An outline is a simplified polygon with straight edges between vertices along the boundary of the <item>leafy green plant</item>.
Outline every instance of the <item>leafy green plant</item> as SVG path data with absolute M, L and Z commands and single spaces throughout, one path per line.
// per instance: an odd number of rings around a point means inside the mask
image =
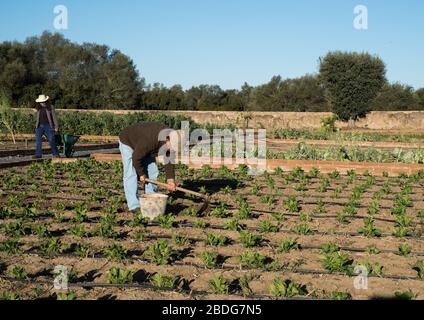
M 240 203 L 239 209 L 236 214 L 236 218 L 240 220 L 247 219 L 251 219 L 252 217 L 252 210 L 247 202 L 244 201 Z
M 340 247 L 337 245 L 333 243 L 324 243 L 326 244 L 322 244 L 320 248 L 321 253 L 327 254 L 336 253 L 340 251 Z
M 169 263 L 171 258 L 172 252 L 171 248 L 169 246 L 168 242 L 165 240 L 160 240 L 155 243 L 148 246 L 147 250 L 145 251 L 144 256 L 147 260 L 158 265 L 164 265 Z
M 331 294 L 331 298 L 334 300 L 352 300 L 352 297 L 350 293 L 344 292 L 334 292 Z
M 26 233 L 27 228 L 24 225 L 22 221 L 23 220 L 19 220 L 8 223 L 4 227 L 5 232 L 8 236 L 17 237 L 27 234 Z
M 260 200 L 264 205 L 265 203 L 268 207 L 272 208 L 276 200 L 274 197 L 275 196 L 269 195 L 263 195 L 260 199 Z
M 46 224 L 42 223 L 40 224 L 38 224 L 32 227 L 32 230 L 33 234 L 37 235 L 37 236 L 42 238 L 46 237 L 50 237 L 51 235 Z
M 204 242 L 206 244 L 204 245 L 215 246 L 224 246 L 227 244 L 228 240 L 229 239 L 224 236 L 222 236 L 212 233 L 208 233 L 206 238 Z
M 292 213 L 296 213 L 300 212 L 301 208 L 300 203 L 294 196 L 289 196 L 283 201 L 283 205 L 286 210 Z
M 306 286 L 296 283 L 290 280 L 283 280 L 279 278 L 275 278 L 272 283 L 270 287 L 270 291 L 273 295 L 278 297 L 289 298 L 297 296 L 302 296 L 307 294 L 307 291 Z
M 353 262 L 347 254 L 343 254 L 339 252 L 333 252 L 335 253 L 330 253 L 323 256 L 322 259 L 322 264 L 325 269 L 331 272 L 339 272 L 346 273 L 350 276 L 353 272 L 352 262 Z
M 260 235 L 250 232 L 246 231 L 242 231 L 238 234 L 240 235 L 240 240 L 243 246 L 247 248 L 258 246 L 261 242 L 262 241 L 262 237 Z
M 132 220 L 129 224 L 130 227 L 145 227 L 147 226 L 149 221 L 148 218 L 144 217 L 141 212 L 136 214 L 135 214 Z
M 381 249 L 380 251 L 376 246 L 368 246 L 365 251 L 369 254 L 375 254 L 373 255 L 381 253 Z
M 398 249 L 399 255 L 404 256 L 408 256 L 411 252 L 412 251 L 410 247 L 406 244 L 400 244 Z
M 76 294 L 73 292 L 69 292 L 71 293 L 58 293 L 57 296 L 57 300 L 62 301 L 69 301 L 76 300 Z
M 161 274 L 157 273 L 150 279 L 150 283 L 155 286 L 161 288 L 166 288 L 170 289 L 175 288 L 177 287 L 180 280 L 180 278 L 179 277 L 165 276 Z
M 214 252 L 202 251 L 199 256 L 202 261 L 205 265 L 206 267 L 211 268 L 216 266 L 218 262 L 218 253 Z
M 317 202 L 317 206 L 313 209 L 313 212 L 312 210 L 313 215 L 319 214 L 323 214 L 327 212 L 325 206 L 325 204 L 321 201 L 323 200 L 321 200 Z
M 271 223 L 270 221 L 264 220 L 259 223 L 259 227 L 260 231 L 266 233 L 266 232 L 270 232 L 275 233 L 279 231 L 279 226 L 277 226 Z
M 368 274 L 373 275 L 379 276 L 381 277 L 383 273 L 383 266 L 379 263 L 378 262 L 374 263 L 368 262 L 370 261 L 359 260 L 356 264 L 357 266 L 361 266 L 365 267 L 368 272 Z
M 15 279 L 20 280 L 24 280 L 28 278 L 28 274 L 25 269 L 24 267 L 20 266 L 14 266 L 12 270 L 8 273 L 8 277 L 9 276 Z
M 210 211 L 210 215 L 214 217 L 220 218 L 224 218 L 228 216 L 228 211 L 226 208 L 226 204 L 224 203 L 220 203 L 217 207 Z
M 168 229 L 173 228 L 175 225 L 175 216 L 171 215 L 160 215 L 155 219 L 156 221 L 160 226 L 160 227 Z
M 280 252 L 288 253 L 289 252 L 292 250 L 299 250 L 300 248 L 300 246 L 296 240 L 294 239 L 288 238 L 290 239 L 282 240 L 280 243 L 277 248 L 277 251 Z
M 6 252 L 10 254 L 18 254 L 23 252 L 20 248 L 20 244 L 18 240 L 16 239 L 9 239 L 5 241 L 7 242 L 1 243 L 0 244 L 0 251 L 2 252 Z
M 301 212 L 299 216 L 301 221 L 304 222 L 311 222 L 312 220 L 311 214 L 310 213 L 302 212 Z
M 4 291 L 0 296 L 0 301 L 9 301 L 18 300 L 22 300 L 22 298 L 19 294 L 15 293 L 11 293 L 8 291 Z
M 233 218 L 228 220 L 224 227 L 225 230 L 238 231 L 242 231 L 244 229 L 242 223 L 241 225 L 237 218 Z
M 382 233 L 382 232 L 375 227 L 374 223 L 374 219 L 371 217 L 365 217 L 364 220 L 364 226 L 359 229 L 358 232 L 370 238 L 375 237 L 381 237 Z
M 414 264 L 413 269 L 414 270 L 418 272 L 418 275 L 420 279 L 424 279 L 424 262 L 422 261 L 418 261 Z
M 372 201 L 369 205 L 367 209 L 367 213 L 370 215 L 374 215 L 378 214 L 378 213 L 380 209 L 380 205 L 378 201 Z
M 75 254 L 79 256 L 81 258 L 87 258 L 89 256 L 90 252 L 90 247 L 86 245 L 82 244 L 77 244 L 74 250 Z
M 117 260 L 123 260 L 126 256 L 128 251 L 127 250 L 127 249 L 120 244 L 116 243 L 113 244 L 103 249 L 103 253 L 108 259 Z
M 72 211 L 74 216 L 74 221 L 77 223 L 82 223 L 87 221 L 88 220 L 87 209 L 82 208 L 78 207 L 79 208 L 76 208 Z
M 416 300 L 418 296 L 418 294 L 416 294 L 411 290 L 410 289 L 407 291 L 399 292 L 395 292 L 395 295 L 396 299 L 403 300 Z
M 59 254 L 61 250 L 61 240 L 58 238 L 45 238 L 41 243 L 39 247 L 41 252 L 48 256 L 55 256 Z
M 252 293 L 252 289 L 250 288 L 250 284 L 254 279 L 258 278 L 258 276 L 251 274 L 247 275 L 245 275 L 239 279 L 239 284 L 242 291 L 244 295 L 247 295 Z
M 227 279 L 226 279 L 221 275 L 212 279 L 208 282 L 211 288 L 215 293 L 222 294 L 228 294 L 229 292 L 229 283 Z
M 294 226 L 291 230 L 297 234 L 302 235 L 309 235 L 313 233 L 313 231 L 307 224 L 303 223 L 302 223 Z
M 251 252 L 249 251 L 242 254 L 242 255 L 238 257 L 240 262 L 242 266 L 249 268 L 263 268 L 265 265 L 266 257 L 257 252 Z
M 81 224 L 77 224 L 73 226 L 69 229 L 70 234 L 71 234 L 77 237 L 85 237 L 87 235 L 87 231 L 85 229 L 84 225 Z
M 109 271 L 108 276 L 108 280 L 110 284 L 125 284 L 132 283 L 133 279 L 134 272 L 130 270 L 125 270 L 120 268 L 114 267 L 112 267 Z
M 189 243 L 190 242 L 188 238 L 185 236 L 175 235 L 175 233 L 172 237 L 173 242 L 177 245 L 179 246 L 183 246 Z

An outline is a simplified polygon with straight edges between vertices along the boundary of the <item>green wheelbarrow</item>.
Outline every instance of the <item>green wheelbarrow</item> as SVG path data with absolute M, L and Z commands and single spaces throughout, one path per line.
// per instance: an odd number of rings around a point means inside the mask
M 62 155 L 68 158 L 73 157 L 71 156 L 75 153 L 74 146 L 79 139 L 81 137 L 71 135 L 59 133 L 55 135 L 55 141 L 59 151 Z

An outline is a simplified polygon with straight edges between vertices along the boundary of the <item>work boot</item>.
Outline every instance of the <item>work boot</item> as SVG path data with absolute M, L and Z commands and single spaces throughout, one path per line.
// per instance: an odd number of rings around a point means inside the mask
M 33 157 L 32 155 L 32 159 L 36 160 L 34 159 L 40 159 L 43 157 L 41 156 L 34 155 Z

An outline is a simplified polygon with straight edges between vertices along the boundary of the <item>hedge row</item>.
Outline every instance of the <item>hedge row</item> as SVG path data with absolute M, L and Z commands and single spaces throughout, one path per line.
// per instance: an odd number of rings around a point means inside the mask
M 189 117 L 180 115 L 174 116 L 158 113 L 136 113 L 124 115 L 119 115 L 108 113 L 103 113 L 99 114 L 78 112 L 58 112 L 60 127 L 61 132 L 76 135 L 88 135 L 117 136 L 125 128 L 130 125 L 138 122 L 147 121 L 155 121 L 163 123 L 174 129 L 181 129 L 181 121 L 189 121 L 191 129 L 203 127 L 207 129 L 220 128 L 223 127 L 209 125 L 203 126 L 198 125 Z M 14 110 L 8 116 L 15 129 L 15 133 L 26 134 L 34 133 L 35 129 L 35 113 L 26 111 L 20 111 Z M 0 122 L 0 132 L 7 132 L 5 125 Z

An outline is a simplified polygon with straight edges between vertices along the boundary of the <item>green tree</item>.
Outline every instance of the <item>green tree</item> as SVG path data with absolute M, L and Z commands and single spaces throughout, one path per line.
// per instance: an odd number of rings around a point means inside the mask
M 385 74 L 386 72 L 384 62 L 379 58 L 366 53 L 346 53 L 337 51 L 328 53 L 324 58 L 320 58 L 320 78 L 325 86 L 327 99 L 331 107 L 333 112 L 337 114 L 341 120 L 357 119 L 366 115 L 371 109 L 371 103 L 386 82 Z
M 415 92 L 418 100 L 419 108 L 420 110 L 424 110 L 424 88 L 420 88 L 422 89 L 419 89 Z
M 416 110 L 420 110 L 419 98 L 415 93 L 413 88 L 409 86 L 404 85 L 397 83 L 393 84 L 386 84 L 382 89 L 378 95 L 374 100 L 372 104 L 372 110 L 377 111 L 395 111 Z

